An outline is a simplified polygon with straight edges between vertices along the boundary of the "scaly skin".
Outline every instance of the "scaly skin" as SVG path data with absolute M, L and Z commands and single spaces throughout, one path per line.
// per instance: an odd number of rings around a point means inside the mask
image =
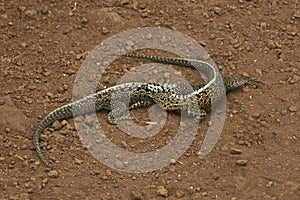
M 108 121 L 113 124 L 121 120 L 128 119 L 128 116 L 122 116 L 127 106 L 122 101 L 125 95 L 126 96 L 133 91 L 129 105 L 129 109 L 134 109 L 143 107 L 147 107 L 155 103 L 159 105 L 164 109 L 170 111 L 183 109 L 187 110 L 188 114 L 195 115 L 197 122 L 206 116 L 205 108 L 210 107 L 212 94 L 214 91 L 218 96 L 220 89 L 215 87 L 217 78 L 215 69 L 210 65 L 204 62 L 195 60 L 175 58 L 168 58 L 153 56 L 130 54 L 126 54 L 121 56 L 140 58 L 164 63 L 175 64 L 181 66 L 188 67 L 199 66 L 205 69 L 209 75 L 209 82 L 206 84 L 201 83 L 193 86 L 193 91 L 183 94 L 179 91 L 186 91 L 191 88 L 185 88 L 185 86 L 173 84 L 139 83 L 126 83 L 108 88 L 104 89 L 100 88 L 97 92 L 75 102 L 68 104 L 53 111 L 44 118 L 39 124 L 33 137 L 34 144 L 39 157 L 44 164 L 50 168 L 53 168 L 51 166 L 42 154 L 39 144 L 39 139 L 40 135 L 45 128 L 57 120 L 66 119 L 79 115 L 86 114 L 94 111 L 105 110 L 111 111 L 108 116 Z M 246 84 L 253 84 L 252 80 L 245 78 L 233 78 L 225 82 L 224 86 L 227 91 L 240 87 Z M 117 108 L 112 110 L 111 104 L 112 94 L 117 94 L 117 98 L 114 106 Z

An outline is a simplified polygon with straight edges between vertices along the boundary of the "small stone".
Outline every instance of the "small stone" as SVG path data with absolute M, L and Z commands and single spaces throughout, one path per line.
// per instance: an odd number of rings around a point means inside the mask
M 62 126 L 67 126 L 68 124 L 69 123 L 65 120 L 62 120 L 61 123 Z
M 171 164 L 175 165 L 177 162 L 175 159 L 172 159 L 170 160 Z
M 25 12 L 27 8 L 24 6 L 20 6 L 18 7 L 19 11 L 24 12 Z
M 0 99 L 0 106 L 4 105 L 5 101 L 2 99 Z
M 157 189 L 156 193 L 158 196 L 167 197 L 168 197 L 169 193 L 168 195 L 168 190 L 163 186 L 158 186 Z
M 185 196 L 185 192 L 182 190 L 177 190 L 175 193 L 175 197 L 177 198 L 181 198 Z
M 81 24 L 83 25 L 87 25 L 89 21 L 88 20 L 87 18 L 83 17 L 81 20 Z
M 143 18 L 147 18 L 149 16 L 149 12 L 143 12 L 141 16 Z
M 107 176 L 111 176 L 112 174 L 110 170 L 106 170 L 106 174 Z
M 273 40 L 269 39 L 267 41 L 267 47 L 270 49 L 275 49 L 277 46 Z
M 75 163 L 75 164 L 79 165 L 83 163 L 83 160 L 81 160 L 77 158 L 76 157 L 74 161 Z
M 125 5 L 129 4 L 129 0 L 121 0 L 120 3 L 121 5 Z
M 142 200 L 142 194 L 138 191 L 133 191 L 131 192 L 132 200 Z
M 43 71 L 43 75 L 46 77 L 50 76 L 52 72 L 50 71 L 52 70 L 48 70 L 44 72 Z
M 247 93 L 251 91 L 251 89 L 247 87 L 243 87 L 242 90 L 242 92 Z
M 285 115 L 289 112 L 286 110 L 282 110 L 281 113 L 283 115 Z
M 81 60 L 83 58 L 83 54 L 76 54 L 75 59 L 77 60 Z
M 261 22 L 260 25 L 261 28 L 266 28 L 267 27 L 267 23 L 265 22 Z
M 33 9 L 29 10 L 27 10 L 23 13 L 28 17 L 31 18 L 37 15 L 37 11 Z
M 232 45 L 238 44 L 239 43 L 238 39 L 231 39 L 230 42 Z
M 48 183 L 48 179 L 46 178 L 45 178 L 41 181 L 43 184 L 47 184 Z
M 255 71 L 258 75 L 262 75 L 263 73 L 262 69 L 257 68 L 256 70 L 255 68 Z
M 296 18 L 300 18 L 300 10 L 299 10 L 295 12 L 293 16 Z
M 237 110 L 232 110 L 233 115 L 234 114 L 238 114 L 239 111 Z
M 222 9 L 219 7 L 214 7 L 214 9 L 213 9 L 216 15 L 217 13 L 218 15 L 221 13 Z
M 28 46 L 27 45 L 26 42 L 22 42 L 21 41 L 20 46 L 24 48 Z
M 46 95 L 47 96 L 52 99 L 54 96 L 55 95 L 51 92 L 47 92 Z
M 43 15 L 47 15 L 49 12 L 49 10 L 47 6 L 44 6 L 41 11 L 41 12 Z
M 58 178 L 59 177 L 59 173 L 55 170 L 52 170 L 48 172 L 48 177 L 53 178 Z
M 107 27 L 102 27 L 102 34 L 105 35 L 109 33 L 109 31 Z
M 208 194 L 208 192 L 202 192 L 201 195 L 203 196 L 207 196 Z
M 240 140 L 236 142 L 238 145 L 245 145 L 245 141 L 244 140 Z
M 241 154 L 242 152 L 242 150 L 236 148 L 232 148 L 230 151 L 231 154 Z
M 20 148 L 22 150 L 26 150 L 27 149 L 27 145 L 26 144 L 22 144 Z
M 288 81 L 290 82 L 288 83 L 293 84 L 299 81 L 300 80 L 300 76 L 296 75 L 292 75 L 294 76 L 291 78 L 292 79 Z
M 250 78 L 250 76 L 247 72 L 243 72 L 242 75 L 243 76 L 247 78 Z
M 76 73 L 74 70 L 70 69 L 68 69 L 68 71 L 67 69 L 65 73 L 69 75 L 72 75 Z
M 248 160 L 244 159 L 240 159 L 242 160 L 237 160 L 236 163 L 238 166 L 246 166 L 248 164 Z
M 266 185 L 266 187 L 270 188 L 271 187 L 275 184 L 274 183 L 273 181 L 269 181 Z
M 58 121 L 55 121 L 52 125 L 52 126 L 54 130 L 58 130 L 62 128 L 62 123 L 61 125 L 60 121 L 56 120 Z
M 289 107 L 289 111 L 291 112 L 295 112 L 299 109 L 294 105 L 293 105 Z

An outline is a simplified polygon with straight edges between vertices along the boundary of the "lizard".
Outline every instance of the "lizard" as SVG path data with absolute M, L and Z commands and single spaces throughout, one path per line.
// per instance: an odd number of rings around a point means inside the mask
M 110 103 L 113 91 L 118 93 L 120 99 L 127 93 L 135 89 L 136 89 L 133 93 L 133 97 L 129 109 L 133 109 L 142 107 L 146 107 L 156 103 L 160 105 L 167 110 L 178 110 L 182 107 L 180 97 L 187 99 L 195 97 L 195 95 L 180 96 L 174 99 L 174 92 L 179 86 L 175 84 L 166 84 L 162 85 L 153 83 L 124 83 L 126 84 L 117 85 L 110 88 L 103 89 L 82 99 L 54 110 L 43 119 L 38 126 L 33 137 L 34 144 L 39 157 L 44 164 L 50 168 L 52 168 L 51 166 L 42 154 L 39 144 L 39 137 L 43 130 L 52 123 L 57 120 L 69 118 L 73 116 L 74 109 L 77 110 L 77 115 L 89 113 L 93 111 L 106 110 L 111 111 L 108 117 L 108 121 L 113 124 L 120 120 L 127 119 L 129 116 L 122 116 L 125 105 L 118 101 L 119 106 L 118 109 L 111 109 Z M 200 99 L 208 99 L 208 94 L 203 95 L 214 82 L 215 72 L 209 65 L 205 68 L 212 74 L 212 80 L 207 84 L 197 84 L 199 85 L 193 88 L 196 90 L 196 94 L 202 94 Z M 202 119 L 206 113 L 202 110 L 195 109 L 190 109 L 191 105 L 185 103 L 183 108 L 189 108 L 187 112 L 197 116 L 197 119 Z M 236 88 L 251 82 L 245 78 L 235 80 L 235 85 L 229 82 L 228 81 L 227 88 Z M 190 67 L 192 66 L 190 62 L 183 59 L 174 58 L 170 60 L 170 64 L 176 64 L 181 66 Z M 204 101 L 196 101 L 196 102 L 204 105 Z M 160 58 L 164 61 L 163 57 L 159 57 L 153 56 L 156 58 Z M 92 102 L 95 102 L 95 109 L 93 106 Z M 118 116 L 116 120 L 114 116 Z
M 105 110 L 111 111 L 108 115 L 108 121 L 112 124 L 116 124 L 116 122 L 130 117 L 121 115 L 126 111 L 126 106 L 122 102 L 122 97 L 128 93 L 133 92 L 129 109 L 134 109 L 142 107 L 147 107 L 156 102 L 162 104 L 160 102 L 152 100 L 157 99 L 158 95 L 153 96 L 153 93 L 160 93 L 158 94 L 167 93 L 165 94 L 171 93 L 177 89 L 178 89 L 178 85 L 174 84 L 162 84 L 164 85 L 153 83 L 140 83 L 134 82 L 132 83 L 126 83 L 107 88 L 92 94 L 79 100 L 56 109 L 47 115 L 39 124 L 33 136 L 34 145 L 40 159 L 47 167 L 52 168 L 48 161 L 45 158 L 41 151 L 39 144 L 39 138 L 44 129 L 55 121 L 58 120 L 70 118 L 74 115 L 86 114 L 94 111 Z M 202 87 L 197 89 L 197 93 L 199 93 L 207 87 L 211 85 L 215 82 L 216 77 L 216 73 L 215 68 L 207 63 L 200 61 L 194 61 L 208 73 L 210 81 Z M 111 103 L 112 93 L 117 94 L 118 101 L 116 103 L 116 107 L 119 109 L 112 109 Z M 181 66 L 190 67 L 190 61 L 186 61 L 182 58 L 179 62 L 176 60 L 171 60 L 178 62 L 173 63 Z

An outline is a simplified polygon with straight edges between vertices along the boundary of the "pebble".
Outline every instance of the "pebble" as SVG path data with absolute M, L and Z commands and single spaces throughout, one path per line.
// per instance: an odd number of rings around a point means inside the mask
M 231 39 L 230 42 L 232 45 L 238 44 L 239 43 L 238 39 Z
M 47 96 L 52 99 L 54 96 L 55 95 L 51 92 L 47 92 L 46 95 Z
M 52 72 L 49 70 L 42 73 L 45 77 L 46 77 L 50 76 Z
M 300 80 L 300 76 L 296 75 L 292 75 L 294 76 L 291 78 L 292 79 L 288 81 L 290 82 L 288 83 L 293 84 L 299 81 Z
M 80 60 L 85 56 L 82 54 L 76 54 L 75 58 L 76 60 Z
M 54 170 L 52 170 L 48 172 L 48 177 L 53 178 L 58 178 L 59 176 L 59 175 L 58 171 Z
M 175 193 L 175 197 L 177 198 L 181 198 L 185 196 L 185 192 L 182 190 L 177 190 Z
M 26 144 L 22 144 L 20 148 L 22 150 L 26 150 L 27 149 L 27 145 Z
M 260 25 L 261 28 L 266 28 L 267 27 L 267 23 L 265 22 L 261 22 Z
M 67 126 L 68 124 L 69 123 L 65 120 L 62 120 L 61 123 L 62 126 Z
M 270 49 L 275 49 L 277 46 L 273 40 L 269 39 L 267 41 L 267 47 Z
M 0 99 L 0 104 L 1 106 L 4 105 L 5 101 L 2 99 Z
M 83 163 L 83 160 L 81 160 L 77 158 L 76 157 L 74 161 L 75 163 L 75 164 L 79 165 Z
M 157 189 L 156 193 L 158 196 L 167 197 L 168 197 L 169 193 L 168 195 L 168 190 L 163 186 L 158 186 Z
M 42 8 L 41 12 L 43 15 L 47 15 L 49 12 L 49 10 L 47 6 L 46 6 Z
M 231 154 L 241 154 L 242 152 L 242 150 L 236 148 L 232 148 L 230 151 Z
M 58 120 L 56 121 L 52 124 L 52 126 L 54 130 L 58 130 L 62 128 L 62 125 Z
M 248 160 L 244 159 L 240 159 L 242 160 L 237 160 L 236 163 L 238 166 L 246 166 L 248 164 Z
M 21 42 L 20 45 L 21 47 L 26 48 L 27 46 L 26 42 Z
M 242 92 L 247 93 L 251 91 L 251 89 L 247 87 L 243 87 L 242 90 Z
M 247 78 L 250 78 L 250 76 L 247 72 L 243 72 L 242 75 L 243 76 Z
M 289 107 L 289 111 L 294 112 L 295 112 L 299 109 L 294 105 L 293 105 Z
M 201 195 L 203 196 L 207 196 L 208 194 L 208 192 L 202 192 Z
M 113 175 L 112 174 L 111 171 L 107 169 L 106 171 L 106 175 L 109 176 Z
M 26 10 L 24 13 L 26 16 L 31 18 L 37 15 L 37 11 L 33 9 L 29 10 Z
M 295 12 L 294 15 L 295 18 L 300 18 L 300 10 L 299 10 Z
M 258 75 L 262 75 L 263 73 L 262 69 L 257 68 L 256 70 L 255 68 L 255 71 Z
M 138 191 L 133 191 L 131 192 L 132 200 L 142 200 L 142 194 Z
M 222 9 L 219 7 L 214 7 L 214 9 L 213 9 L 216 15 L 217 13 L 218 15 L 221 13 Z
M 283 115 L 285 115 L 289 112 L 286 110 L 282 110 L 281 113 Z
M 81 24 L 83 25 L 87 25 L 89 22 L 87 18 L 83 17 L 81 20 Z
M 24 6 L 19 6 L 18 8 L 21 12 L 25 12 L 27 8 Z
M 175 165 L 177 162 L 175 159 L 172 159 L 170 160 L 171 164 Z
M 67 69 L 65 73 L 69 75 L 72 75 L 76 73 L 73 69 L 68 69 L 68 71 Z
M 109 33 L 109 31 L 107 27 L 102 27 L 102 34 L 105 35 Z

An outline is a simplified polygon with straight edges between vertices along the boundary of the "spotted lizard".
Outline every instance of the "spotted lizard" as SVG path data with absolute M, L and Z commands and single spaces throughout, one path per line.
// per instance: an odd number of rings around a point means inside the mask
M 59 108 L 53 111 L 44 118 L 39 124 L 33 137 L 34 144 L 39 157 L 45 165 L 51 168 L 51 166 L 42 153 L 39 144 L 39 137 L 45 128 L 57 120 L 65 119 L 95 111 L 104 110 L 111 111 L 108 117 L 108 121 L 114 125 L 117 121 L 123 120 L 128 118 L 128 116 L 122 116 L 126 107 L 122 102 L 122 98 L 132 92 L 131 102 L 128 109 L 133 109 L 142 107 L 146 107 L 156 103 L 166 110 L 172 110 L 187 109 L 188 113 L 193 115 L 198 120 L 202 119 L 206 113 L 202 108 L 209 106 L 210 102 L 210 90 L 208 88 L 215 84 L 216 76 L 215 69 L 203 62 L 199 63 L 209 72 L 211 80 L 206 84 L 199 84 L 193 88 L 196 91 L 186 94 L 179 94 L 178 91 L 179 85 L 175 84 L 140 83 L 125 83 L 101 90 L 84 98 Z M 165 63 L 176 64 L 181 66 L 190 67 L 194 65 L 194 62 L 198 63 L 200 61 L 174 58 L 172 58 L 166 61 L 163 57 L 150 56 L 152 58 L 161 60 L 155 60 Z M 251 79 L 241 78 L 231 80 L 225 84 L 226 89 L 232 89 L 251 83 Z M 111 103 L 112 93 L 117 93 L 117 98 L 116 105 L 114 105 L 116 109 L 112 109 Z M 198 105 L 200 105 L 200 109 L 199 109 Z

